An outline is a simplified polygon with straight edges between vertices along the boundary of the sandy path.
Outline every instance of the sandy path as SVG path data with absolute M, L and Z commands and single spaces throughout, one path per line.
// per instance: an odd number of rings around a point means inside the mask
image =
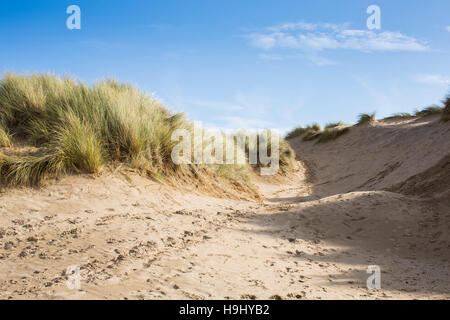
M 45 189 L 9 191 L 0 198 L 0 298 L 65 298 L 100 299 L 104 298 L 133 299 L 156 298 L 170 299 L 277 298 L 287 299 L 368 298 L 450 298 L 448 239 L 442 238 L 443 228 L 449 225 L 450 215 L 435 217 L 429 203 L 388 192 L 356 192 L 311 201 L 305 167 L 299 163 L 296 175 L 288 182 L 261 185 L 261 189 L 271 201 L 261 205 L 251 202 L 217 199 L 200 195 L 190 195 L 137 178 L 132 184 L 118 177 L 104 177 L 93 180 L 85 177 L 69 177 Z M 380 265 L 382 272 L 382 291 L 371 291 L 366 288 L 366 267 L 372 264 Z M 81 266 L 81 290 L 67 289 L 65 270 L 70 265 Z

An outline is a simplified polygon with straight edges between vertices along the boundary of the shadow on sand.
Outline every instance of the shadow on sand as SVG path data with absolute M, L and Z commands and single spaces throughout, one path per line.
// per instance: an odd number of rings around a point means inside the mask
M 448 231 L 450 224 L 450 213 L 443 211 L 441 207 L 426 202 L 385 191 L 373 191 L 371 192 L 358 192 L 333 196 L 315 201 L 299 203 L 305 199 L 299 198 L 291 198 L 287 199 L 298 204 L 291 206 L 290 210 L 264 214 L 253 214 L 245 216 L 246 222 L 253 226 L 248 230 L 241 231 L 267 235 L 286 241 L 286 254 L 293 259 L 304 262 L 323 263 L 345 265 L 346 270 L 341 273 L 327 275 L 324 280 L 329 286 L 331 280 L 333 284 L 349 285 L 354 282 L 363 287 L 367 278 L 366 269 L 368 265 L 379 265 L 382 271 L 384 290 L 428 293 L 450 293 L 450 242 Z M 286 198 L 278 201 L 286 203 Z M 304 250 L 307 246 L 312 250 Z

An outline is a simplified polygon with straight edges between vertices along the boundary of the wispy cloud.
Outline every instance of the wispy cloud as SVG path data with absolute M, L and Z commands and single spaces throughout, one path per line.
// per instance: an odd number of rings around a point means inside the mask
M 450 76 L 446 76 L 439 74 L 423 74 L 419 75 L 416 75 L 414 78 L 415 81 L 421 83 L 433 85 L 450 85 Z
M 336 62 L 330 59 L 323 57 L 317 55 L 317 54 L 313 53 L 291 54 L 287 54 L 281 55 L 283 54 L 260 53 L 259 57 L 264 60 L 274 61 L 278 61 L 290 59 L 304 59 L 308 60 L 313 64 L 317 66 L 327 66 L 336 64 Z
M 314 62 L 315 57 L 318 65 L 323 64 L 323 61 L 316 58 L 319 56 L 310 54 L 327 51 L 341 49 L 348 50 L 354 50 L 362 52 L 388 51 L 392 52 L 403 51 L 410 51 L 421 52 L 431 50 L 427 43 L 410 36 L 405 35 L 399 32 L 386 31 L 378 32 L 369 30 L 357 29 L 351 29 L 348 24 L 316 23 L 296 22 L 298 23 L 288 23 L 282 24 L 246 34 L 250 44 L 265 51 L 286 50 L 293 50 L 308 53 L 307 58 Z
M 308 54 L 304 56 L 304 57 L 314 64 L 314 65 L 322 67 L 324 66 L 335 65 L 336 63 L 336 62 L 330 59 L 316 55 L 317 54 Z
M 450 31 L 450 26 L 447 26 L 446 29 L 449 33 Z

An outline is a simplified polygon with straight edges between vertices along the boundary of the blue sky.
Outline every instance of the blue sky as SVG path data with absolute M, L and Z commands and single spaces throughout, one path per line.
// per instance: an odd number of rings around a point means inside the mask
M 50 72 L 62 75 L 68 74 L 91 83 L 102 78 L 111 77 L 134 84 L 159 98 L 174 111 L 186 112 L 190 119 L 202 121 L 205 126 L 225 128 L 277 128 L 283 130 L 315 121 L 321 123 L 342 120 L 353 124 L 358 113 L 376 111 L 379 117 L 398 112 L 410 112 L 417 108 L 440 102 L 450 89 L 450 4 L 449 0 L 417 1 L 398 0 L 383 1 L 345 0 L 337 1 L 197 0 L 193 1 L 153 0 L 142 1 L 102 0 L 71 1 L 59 0 L 1 0 L 0 5 L 0 35 L 3 43 L 0 52 L 0 72 Z M 68 5 L 78 5 L 81 9 L 81 30 L 69 30 L 66 26 Z M 381 8 L 381 30 L 368 30 L 366 8 L 374 4 Z

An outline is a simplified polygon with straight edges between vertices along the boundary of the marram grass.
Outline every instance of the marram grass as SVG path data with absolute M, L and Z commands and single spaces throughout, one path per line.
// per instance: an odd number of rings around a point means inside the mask
M 341 121 L 333 123 L 327 124 L 323 130 L 321 128 L 319 124 L 315 123 L 304 128 L 300 126 L 287 134 L 286 139 L 291 139 L 296 137 L 301 136 L 303 141 L 310 141 L 317 140 L 317 142 L 322 143 L 337 139 L 337 138 L 350 131 L 350 128 L 346 124 Z
M 441 107 L 436 105 L 431 105 L 433 106 L 429 106 L 421 110 L 416 110 L 414 114 L 416 118 L 417 117 L 426 117 L 428 116 L 442 114 L 444 109 L 444 108 Z
M 3 185 L 29 185 L 38 184 L 48 176 L 56 176 L 72 172 L 99 173 L 105 167 L 121 163 L 160 180 L 176 177 L 186 180 L 195 179 L 206 185 L 209 178 L 212 184 L 230 183 L 238 188 L 249 189 L 249 177 L 252 172 L 251 165 L 175 165 L 171 160 L 171 152 L 177 142 L 171 140 L 172 133 L 177 129 L 184 129 L 192 131 L 192 124 L 181 114 L 174 114 L 153 98 L 133 87 L 113 80 L 105 80 L 89 86 L 82 82 L 50 75 L 26 75 L 6 74 L 0 82 L 0 150 L 0 178 Z M 280 140 L 280 169 L 285 170 L 294 157 L 293 152 L 284 140 Z M 3 148 L 14 147 L 13 141 L 20 141 L 20 145 L 32 146 L 38 150 L 20 155 L 9 152 L 3 152 Z
M 324 130 L 322 130 L 319 124 L 315 123 L 306 127 L 298 127 L 289 132 L 286 136 L 287 140 L 302 136 L 302 141 L 310 141 L 315 140 L 318 142 L 326 142 L 334 140 L 350 131 L 351 126 L 346 125 L 343 121 L 334 122 L 326 124 Z M 438 105 L 432 105 L 421 110 L 416 110 L 414 114 L 406 113 L 397 113 L 383 119 L 384 120 L 399 119 L 420 118 L 435 115 L 441 115 L 441 120 L 444 122 L 450 121 L 450 93 L 443 101 L 444 106 L 442 107 Z M 374 122 L 375 120 L 375 113 L 362 113 L 358 115 L 356 126 Z
M 322 143 L 334 140 L 350 131 L 350 128 L 348 127 L 341 128 L 337 127 L 329 127 L 331 128 L 327 128 L 321 132 L 320 133 L 318 137 L 318 143 Z
M 9 129 L 1 123 L 0 124 L 0 147 L 11 147 L 12 142 L 11 141 L 11 136 L 9 132 Z
M 329 123 L 325 125 L 325 129 L 329 129 L 343 126 L 347 126 L 346 125 L 344 122 L 341 121 L 337 121 L 339 122 Z
M 317 133 L 321 131 L 321 127 L 318 123 L 314 123 L 304 128 L 303 127 L 299 127 L 295 129 L 287 134 L 286 139 L 292 139 L 299 136 L 303 136 L 303 140 L 306 141 L 313 140 L 317 137 Z
M 375 120 L 375 113 L 367 114 L 369 113 L 362 113 L 358 115 L 358 118 L 357 125 L 362 125 L 376 121 Z

